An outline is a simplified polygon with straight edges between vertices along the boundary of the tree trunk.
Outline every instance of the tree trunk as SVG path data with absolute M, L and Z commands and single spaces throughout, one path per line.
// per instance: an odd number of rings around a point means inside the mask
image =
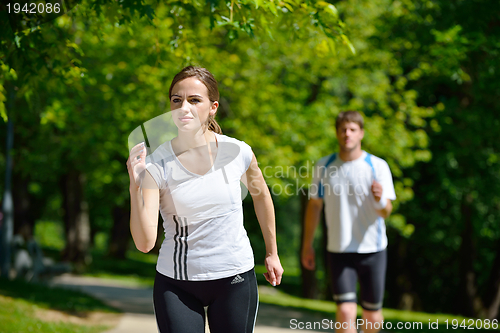
M 408 266 L 408 240 L 397 234 L 395 237 L 394 242 L 388 248 L 388 262 L 386 284 L 387 293 L 392 296 L 393 300 L 397 301 L 397 308 L 401 310 L 410 311 L 422 311 L 419 298 L 417 292 L 414 291 L 412 280 L 412 274 L 409 270 L 410 266 Z
M 37 197 L 29 192 L 29 187 L 30 179 L 20 179 L 18 175 L 13 177 L 13 189 L 12 193 L 14 202 L 14 219 L 16 223 L 14 226 L 14 234 L 23 236 L 24 240 L 26 241 L 32 238 L 34 233 L 35 222 L 41 215 L 46 203 L 45 197 L 43 198 Z
M 477 293 L 476 276 L 473 265 L 475 254 L 475 248 L 473 239 L 472 210 L 471 206 L 472 198 L 466 196 L 461 205 L 461 211 L 464 222 L 464 229 L 462 235 L 462 240 L 459 252 L 459 258 L 460 290 L 458 306 L 460 307 L 458 310 L 462 315 L 470 317 L 477 317 L 480 313 L 483 307 Z
M 119 259 L 124 259 L 128 248 L 131 236 L 129 223 L 130 221 L 130 211 L 129 207 L 115 206 L 113 210 L 113 225 L 110 236 L 110 240 L 109 244 L 108 251 L 109 256 Z
M 475 273 L 473 269 L 474 251 L 475 249 L 473 239 L 472 217 L 470 205 L 469 206 L 470 201 L 462 203 L 462 216 L 464 217 L 465 227 L 462 236 L 462 242 L 460 250 L 460 269 L 461 283 L 460 290 L 463 290 L 462 302 L 458 303 L 462 305 L 461 313 L 466 316 L 480 318 L 486 318 L 492 320 L 498 317 L 500 304 L 500 241 L 497 248 L 496 254 L 485 290 L 487 291 L 485 295 L 482 299 L 478 295 L 475 277 Z
M 90 228 L 88 208 L 88 204 L 84 198 L 83 192 L 85 181 L 84 175 L 77 171 L 73 170 L 62 176 L 60 185 L 63 196 L 64 219 L 65 227 L 66 246 L 62 253 L 63 260 L 70 261 L 78 265 L 84 265 L 87 261 L 90 238 Z
M 14 183 L 12 194 L 14 203 L 14 220 L 17 222 L 14 226 L 14 234 L 23 236 L 23 239 L 26 241 L 33 236 L 34 221 L 30 220 L 31 202 L 32 201 L 28 190 L 28 185 L 29 181 L 25 179 L 20 179 L 14 175 L 13 183 Z
M 492 320 L 498 317 L 500 304 L 500 242 L 499 240 L 494 262 L 491 271 L 488 283 L 486 288 L 487 292 L 484 298 L 484 303 L 486 307 L 484 317 Z
M 308 200 L 306 194 L 300 192 L 301 212 L 301 242 L 299 250 L 299 258 L 301 270 L 302 290 L 302 296 L 305 298 L 316 299 L 318 293 L 317 289 L 316 270 L 309 270 L 303 267 L 301 260 L 301 251 L 303 244 L 304 229 L 305 213 L 307 205 Z
M 3 277 L 10 278 L 11 245 L 12 241 L 14 220 L 14 208 L 12 196 L 12 190 L 11 182 L 13 165 L 11 153 L 14 141 L 13 119 L 9 118 L 7 128 L 6 152 L 5 165 L 5 180 L 1 211 L 2 209 L 2 215 L 0 218 L 0 275 Z M 12 115 L 14 100 L 14 87 L 9 84 L 9 100 L 8 109 Z

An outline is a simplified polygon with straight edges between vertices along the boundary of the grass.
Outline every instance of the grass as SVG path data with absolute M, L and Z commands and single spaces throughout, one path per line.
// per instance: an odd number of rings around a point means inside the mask
M 486 329 L 479 329 L 476 324 L 484 324 L 484 320 L 479 320 L 458 316 L 446 314 L 431 314 L 427 313 L 406 311 L 384 308 L 383 313 L 386 325 L 390 325 L 391 329 L 386 326 L 385 331 L 396 332 L 447 332 L 452 329 L 455 332 L 460 331 L 464 332 L 473 329 L 480 332 L 487 331 Z M 337 310 L 336 304 L 334 302 L 319 300 L 305 299 L 287 294 L 277 289 L 273 289 L 269 291 L 271 287 L 265 288 L 260 287 L 261 291 L 259 294 L 259 302 L 284 307 L 296 310 L 306 311 L 323 314 L 325 319 L 333 319 Z M 361 318 L 362 310 L 358 305 L 358 318 Z M 498 330 L 499 326 L 497 321 L 496 330 Z M 402 329 L 397 329 L 398 323 Z M 421 325 L 415 323 L 422 323 Z
M 35 314 L 38 309 L 37 305 L 31 302 L 24 300 L 8 298 L 9 297 L 0 296 L 0 313 L 1 333 L 8 333 L 31 332 L 35 332 L 74 333 L 95 333 L 102 332 L 110 327 L 100 325 L 94 326 L 81 325 L 61 322 L 50 322 L 39 319 Z
M 102 332 L 109 328 L 109 325 L 93 324 L 89 325 L 72 323 L 60 321 L 60 318 L 70 315 L 83 318 L 94 312 L 117 313 L 118 311 L 87 295 L 76 291 L 59 288 L 54 288 L 41 284 L 28 283 L 23 281 L 18 280 L 10 281 L 0 277 L 0 320 L 2 333 L 37 332 L 80 333 L 92 333 Z M 48 310 L 55 310 L 63 313 L 57 321 L 46 321 Z

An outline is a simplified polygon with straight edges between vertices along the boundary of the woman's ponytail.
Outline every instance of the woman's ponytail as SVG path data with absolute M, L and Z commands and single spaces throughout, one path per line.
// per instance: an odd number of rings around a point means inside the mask
M 223 134 L 221 129 L 219 125 L 216 120 L 215 121 L 214 115 L 209 115 L 208 120 L 208 128 L 209 130 L 218 134 Z

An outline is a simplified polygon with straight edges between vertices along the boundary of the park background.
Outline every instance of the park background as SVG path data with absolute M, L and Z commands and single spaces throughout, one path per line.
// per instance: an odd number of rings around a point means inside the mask
M 0 136 L 0 185 L 3 205 L 2 226 L 6 226 L 6 185 L 8 125 L 13 127 L 12 167 L 13 231 L 28 240 L 34 237 L 49 257 L 71 263 L 75 272 L 82 274 L 124 276 L 148 279 L 154 275 L 154 254 L 142 255 L 134 248 L 129 229 L 129 182 L 125 163 L 128 156 L 128 135 L 142 123 L 169 111 L 168 90 L 172 77 L 187 64 L 207 67 L 218 80 L 221 97 L 217 120 L 225 134 L 244 141 L 252 147 L 272 191 L 276 210 L 278 246 L 285 272 L 282 290 L 290 295 L 320 299 L 331 299 L 321 255 L 324 249 L 322 229 L 317 235 L 318 269 L 312 273 L 302 269 L 299 260 L 302 221 L 313 162 L 337 150 L 334 121 L 340 110 L 359 110 L 365 115 L 365 150 L 388 161 L 393 175 L 397 197 L 391 217 L 386 221 L 389 240 L 385 308 L 453 314 L 476 318 L 497 318 L 500 301 L 500 145 L 498 138 L 500 102 L 500 5 L 499 1 L 447 0 L 258 1 L 80 1 L 70 12 L 44 24 L 31 20 L 22 29 L 11 29 L 22 22 L 3 9 L 0 31 Z M 244 200 L 246 228 L 254 249 L 257 265 L 262 265 L 265 250 L 250 196 Z

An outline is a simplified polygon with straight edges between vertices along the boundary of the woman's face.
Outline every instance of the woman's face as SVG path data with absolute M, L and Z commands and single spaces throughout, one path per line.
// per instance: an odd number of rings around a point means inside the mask
M 202 125 L 206 124 L 209 115 L 215 115 L 218 105 L 218 101 L 211 102 L 208 96 L 208 89 L 200 80 L 195 77 L 189 77 L 178 82 L 173 86 L 170 102 L 173 120 L 179 129 L 187 131 L 194 130 L 198 130 Z

